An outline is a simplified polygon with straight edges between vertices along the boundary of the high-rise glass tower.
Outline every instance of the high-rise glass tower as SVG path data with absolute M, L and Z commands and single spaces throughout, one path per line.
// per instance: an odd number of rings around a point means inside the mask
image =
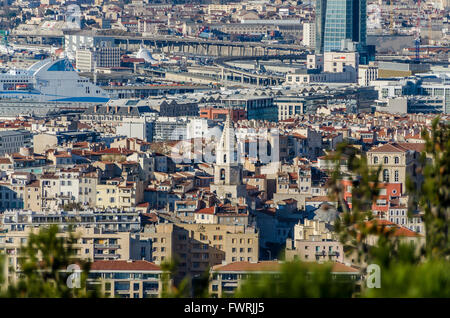
M 366 18 L 367 20 L 366 6 L 367 0 L 316 0 L 316 53 L 320 53 L 341 50 L 345 40 L 354 42 L 364 47 L 366 43 Z

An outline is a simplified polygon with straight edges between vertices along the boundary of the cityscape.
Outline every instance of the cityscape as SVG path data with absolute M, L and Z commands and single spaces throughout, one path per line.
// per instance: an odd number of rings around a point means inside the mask
M 346 298 L 450 298 L 450 0 L 191 0 L 3 0 L 0 9 L 0 298 L 30 298 L 188 298 L 184 312 L 217 314 L 221 307 L 191 302 L 192 298 Z M 243 311 L 254 315 L 264 313 L 264 302 L 229 306 L 229 313 Z

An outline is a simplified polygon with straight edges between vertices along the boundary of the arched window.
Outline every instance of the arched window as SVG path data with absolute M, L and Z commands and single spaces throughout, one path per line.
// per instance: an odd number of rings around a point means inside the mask
M 389 171 L 386 169 L 384 169 L 383 172 L 383 182 L 389 183 Z
M 388 164 L 389 161 L 387 156 L 385 156 L 384 159 L 384 164 Z
M 378 164 L 378 158 L 376 155 L 373 159 L 374 164 Z
M 225 169 L 221 169 L 220 172 L 220 180 L 225 180 Z
M 395 164 L 399 164 L 399 157 L 396 156 L 394 159 Z

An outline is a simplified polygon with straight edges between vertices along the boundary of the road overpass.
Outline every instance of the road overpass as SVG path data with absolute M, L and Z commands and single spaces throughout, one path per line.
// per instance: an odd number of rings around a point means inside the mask
M 219 58 L 215 60 L 214 64 L 220 69 L 220 80 L 234 81 L 236 77 L 240 78 L 241 83 L 246 83 L 259 86 L 276 85 L 281 84 L 285 79 L 284 75 L 261 73 L 231 66 L 227 62 L 238 60 L 250 60 L 259 61 L 276 60 L 285 61 L 302 60 L 306 59 L 307 52 L 300 54 L 291 54 L 271 56 L 262 56 L 252 57 L 248 56 Z
M 9 40 L 25 44 L 58 44 L 62 46 L 64 35 L 84 35 L 86 36 L 112 38 L 115 44 L 128 51 L 137 51 L 141 44 L 154 49 L 158 49 L 166 53 L 187 53 L 217 57 L 224 56 L 255 56 L 296 54 L 307 49 L 299 45 L 274 43 L 248 42 L 212 40 L 199 38 L 170 36 L 151 35 L 145 36 L 137 34 L 121 35 L 112 35 L 65 31 L 64 34 L 58 35 L 51 33 L 47 34 L 43 33 L 36 34 L 28 33 L 14 33 L 9 36 Z

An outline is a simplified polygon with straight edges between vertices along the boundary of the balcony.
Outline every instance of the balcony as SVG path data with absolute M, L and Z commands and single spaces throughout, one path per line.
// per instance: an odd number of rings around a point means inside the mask
M 115 260 L 120 258 L 120 255 L 118 254 L 102 254 L 94 253 L 94 259 L 107 260 Z
M 103 248 L 116 249 L 120 248 L 120 245 L 116 244 L 94 244 L 94 248 Z
M 323 250 L 321 251 L 316 251 L 315 254 L 317 256 L 324 256 L 322 257 L 329 256 L 339 256 L 339 252 L 335 251 L 327 251 Z

